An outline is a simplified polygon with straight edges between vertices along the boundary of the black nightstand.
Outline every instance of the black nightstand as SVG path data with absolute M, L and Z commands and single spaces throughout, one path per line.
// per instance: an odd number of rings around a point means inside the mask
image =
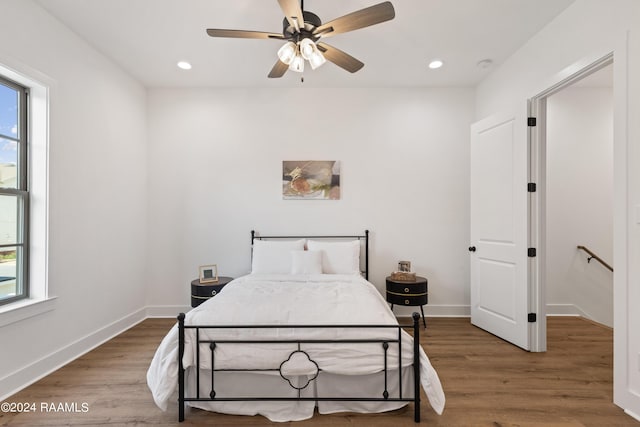
M 191 306 L 196 307 L 205 301 L 214 296 L 228 283 L 234 279 L 230 277 L 218 277 L 218 281 L 213 283 L 208 283 L 200 284 L 199 279 L 194 279 L 191 283 Z
M 423 306 L 428 303 L 428 282 L 426 278 L 417 276 L 415 281 L 410 282 L 406 281 L 401 281 L 393 280 L 390 276 L 386 278 L 386 299 L 391 305 L 392 311 L 394 304 L 406 306 L 420 306 L 424 326 L 426 327 L 426 322 L 424 317 Z

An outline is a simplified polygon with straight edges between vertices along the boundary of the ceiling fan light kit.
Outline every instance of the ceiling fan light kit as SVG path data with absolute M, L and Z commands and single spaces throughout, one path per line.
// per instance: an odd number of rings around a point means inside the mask
M 392 4 L 388 1 L 350 13 L 323 24 L 319 17 L 313 13 L 303 10 L 305 3 L 298 4 L 298 0 L 277 0 L 284 14 L 282 34 L 256 31 L 217 29 L 207 29 L 207 34 L 212 37 L 268 39 L 284 40 L 288 41 L 277 51 L 278 60 L 267 77 L 272 78 L 278 78 L 283 76 L 287 70 L 303 73 L 306 59 L 314 70 L 324 64 L 327 60 L 352 73 L 356 72 L 364 66 L 362 62 L 342 51 L 319 40 L 324 38 L 370 26 L 390 20 L 395 17 L 395 11 Z
M 326 62 L 326 60 L 322 54 L 318 49 L 314 41 L 309 38 L 303 38 L 300 42 L 296 43 L 289 41 L 286 43 L 279 49 L 277 54 L 280 61 L 289 66 L 289 70 L 297 72 L 304 72 L 304 62 L 306 59 L 314 70 Z

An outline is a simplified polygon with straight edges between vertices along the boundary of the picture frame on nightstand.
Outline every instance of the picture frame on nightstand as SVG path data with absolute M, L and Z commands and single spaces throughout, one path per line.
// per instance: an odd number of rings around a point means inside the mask
M 201 284 L 208 283 L 214 283 L 218 282 L 218 278 L 217 265 L 213 264 L 214 265 L 205 265 L 199 267 L 199 281 Z
M 411 272 L 411 262 L 409 261 L 399 261 L 398 264 L 398 271 L 401 272 Z

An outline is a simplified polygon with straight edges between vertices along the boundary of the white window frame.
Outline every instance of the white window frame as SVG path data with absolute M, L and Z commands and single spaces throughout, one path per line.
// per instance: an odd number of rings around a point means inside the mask
M 29 206 L 29 265 L 28 269 L 29 285 L 29 297 L 12 303 L 0 306 L 0 327 L 55 309 L 56 297 L 50 294 L 48 284 L 48 257 L 49 191 L 48 187 L 49 167 L 49 111 L 50 99 L 54 97 L 56 89 L 56 82 L 46 75 L 8 56 L 0 56 L 0 75 L 29 89 L 28 131 L 29 135 L 28 178 L 30 195 Z

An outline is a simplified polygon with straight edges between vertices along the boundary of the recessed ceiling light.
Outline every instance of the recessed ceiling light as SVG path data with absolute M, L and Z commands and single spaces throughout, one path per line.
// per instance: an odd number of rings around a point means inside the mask
M 188 70 L 192 68 L 192 66 L 189 62 L 183 61 L 181 61 L 177 63 L 177 65 L 178 67 L 184 70 Z
M 443 61 L 439 59 L 434 59 L 428 65 L 430 69 L 437 69 L 443 66 Z

